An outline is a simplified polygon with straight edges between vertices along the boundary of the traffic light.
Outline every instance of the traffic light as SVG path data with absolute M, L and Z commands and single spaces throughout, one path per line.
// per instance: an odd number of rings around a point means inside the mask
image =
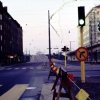
M 100 21 L 98 25 L 98 29 L 100 32 Z
M 63 53 L 64 52 L 66 51 L 66 47 L 65 45 L 62 49 Z
M 69 51 L 69 48 L 65 46 L 62 48 L 63 53 L 64 52 Z
M 78 25 L 81 26 L 85 26 L 85 13 L 84 6 L 80 6 L 79 8 L 78 6 Z
M 67 51 L 69 51 L 69 48 L 67 46 Z

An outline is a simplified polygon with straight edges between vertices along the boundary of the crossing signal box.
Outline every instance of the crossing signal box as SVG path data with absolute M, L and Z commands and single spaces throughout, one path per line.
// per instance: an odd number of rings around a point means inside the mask
M 79 8 L 78 6 L 78 25 L 81 26 L 85 26 L 85 10 L 84 6 L 80 6 Z

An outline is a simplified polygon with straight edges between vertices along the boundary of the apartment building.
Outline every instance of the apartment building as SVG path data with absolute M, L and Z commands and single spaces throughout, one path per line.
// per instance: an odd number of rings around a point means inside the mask
M 7 64 L 20 62 L 21 59 L 23 55 L 23 37 L 22 32 L 23 32 L 22 28 L 18 22 L 14 19 L 13 18 L 8 12 L 7 9 L 7 7 L 3 7 L 3 5 L 1 1 L 0 3 L 0 63 L 3 64 Z
M 87 15 L 86 18 L 86 25 L 84 26 L 83 33 L 83 39 L 84 47 L 87 47 L 89 51 L 89 59 L 87 60 L 92 61 L 97 61 L 95 62 L 100 61 L 100 5 L 98 6 L 97 6 L 93 8 L 92 9 Z

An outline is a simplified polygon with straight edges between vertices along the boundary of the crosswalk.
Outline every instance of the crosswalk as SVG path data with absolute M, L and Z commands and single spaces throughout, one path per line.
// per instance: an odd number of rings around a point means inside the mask
M 25 95 L 24 95 L 24 99 L 23 98 L 23 94 L 27 92 L 25 91 L 32 91 L 30 92 L 35 91 L 36 91 L 38 87 L 36 86 L 30 86 L 30 84 L 16 84 L 6 92 L 0 96 L 0 100 L 32 100 L 37 100 L 33 98 L 35 97 L 34 96 L 33 94 L 32 99 L 31 99 L 31 95 L 30 97 L 25 96 L 28 95 L 30 95 L 30 93 Z M 28 98 L 30 99 L 27 99 Z
M 28 84 L 17 84 L 15 85 L 9 90 L 7 92 L 0 96 L 0 100 L 18 100 L 27 88 L 28 86 Z
M 7 70 L 7 71 L 14 70 L 28 70 L 26 69 L 33 70 L 35 69 L 39 70 L 44 69 L 49 69 L 47 68 L 49 67 L 45 68 L 42 66 L 38 66 L 36 67 L 0 67 L 0 71 Z

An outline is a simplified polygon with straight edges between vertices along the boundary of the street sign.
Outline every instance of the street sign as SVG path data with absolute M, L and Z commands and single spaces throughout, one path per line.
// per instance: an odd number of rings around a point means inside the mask
M 76 52 L 76 58 L 80 61 L 86 61 L 88 57 L 88 50 L 86 48 L 82 47 L 81 47 L 77 49 Z

